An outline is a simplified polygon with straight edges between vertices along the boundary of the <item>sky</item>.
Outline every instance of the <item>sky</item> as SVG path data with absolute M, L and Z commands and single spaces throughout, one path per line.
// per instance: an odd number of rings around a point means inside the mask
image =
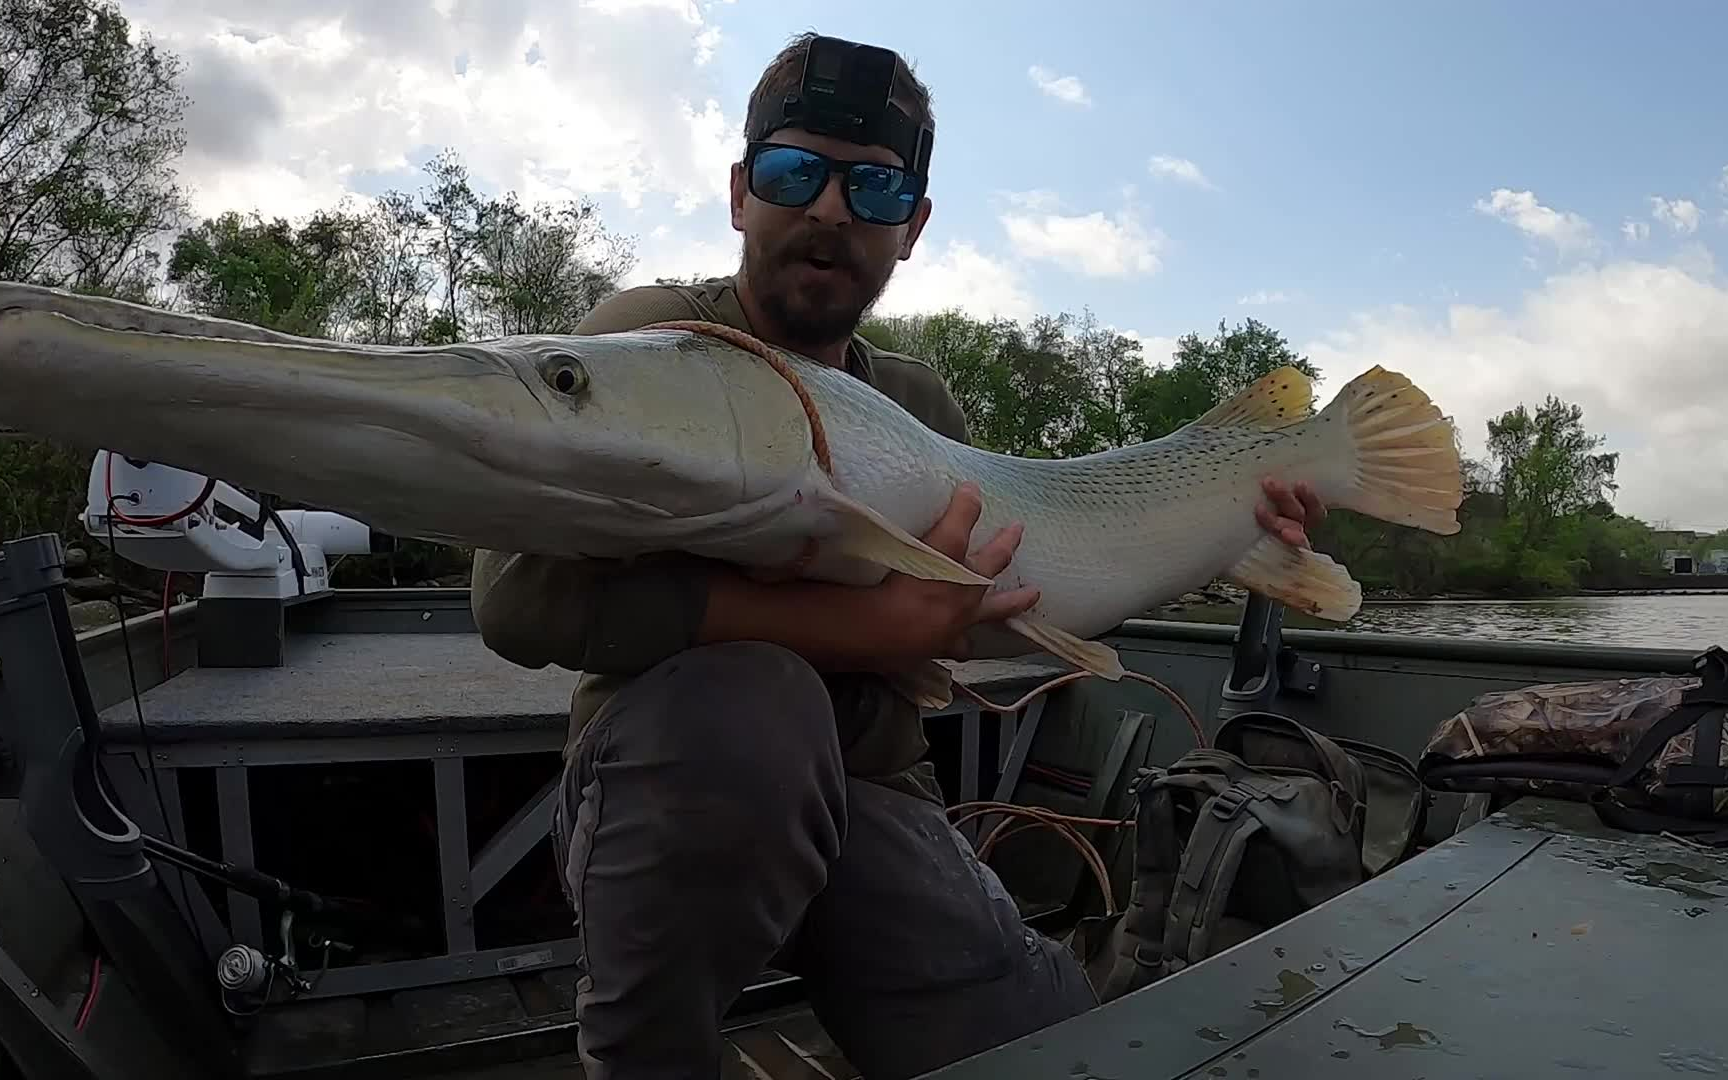
M 1728 6 L 1697 0 L 1633 6 L 1588 0 L 1406 4 L 1341 0 L 1213 4 L 943 0 L 916 5 L 808 3 L 726 0 L 120 0 L 135 27 L 181 56 L 191 102 L 181 174 L 200 213 L 237 209 L 290 216 L 391 188 L 418 189 L 424 162 L 444 146 L 457 150 L 484 191 L 515 190 L 526 199 L 592 197 L 610 229 L 636 238 L 634 281 L 733 271 L 739 247 L 724 205 L 747 96 L 767 61 L 792 34 L 808 29 L 898 49 L 931 88 L 937 124 L 929 228 L 878 304 L 885 315 L 959 307 L 981 316 L 1094 311 L 1104 323 L 1142 339 L 1149 363 L 1167 362 L 1176 337 L 1254 316 L 1281 332 L 1320 368 L 1319 403 L 1374 363 L 1408 374 L 1459 424 L 1468 452 L 1481 454 L 1489 417 L 1554 394 L 1583 406 L 1586 424 L 1620 454 L 1618 510 L 1676 528 L 1728 528 L 1728 149 L 1728 87 L 1715 72 L 1728 31 Z

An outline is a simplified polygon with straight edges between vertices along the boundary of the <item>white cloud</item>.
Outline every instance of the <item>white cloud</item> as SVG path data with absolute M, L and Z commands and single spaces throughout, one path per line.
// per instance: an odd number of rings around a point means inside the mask
M 715 101 L 711 71 L 703 65 L 720 40 L 705 3 L 681 0 L 509 0 L 301 0 L 297 4 L 232 0 L 122 0 L 122 11 L 135 25 L 185 58 L 187 87 L 195 99 L 188 115 L 188 150 L 180 166 L 200 214 L 235 207 L 287 214 L 328 203 L 370 171 L 415 173 L 396 182 L 419 187 L 422 159 L 441 146 L 454 148 L 483 188 L 613 194 L 629 208 L 655 198 L 686 212 L 724 200 L 728 163 L 739 145 L 734 112 Z
M 1028 76 L 1043 93 L 1057 100 L 1071 105 L 1090 106 L 1092 101 L 1084 85 L 1078 77 L 1073 75 L 1061 76 L 1050 70 L 1039 65 L 1032 65 L 1028 70 Z
M 1669 200 L 1659 196 L 1651 196 L 1650 201 L 1652 208 L 1652 215 L 1656 221 L 1667 226 L 1677 234 L 1688 235 L 1696 231 L 1702 221 L 1702 210 L 1696 203 L 1686 199 Z
M 1360 315 L 1348 328 L 1302 347 L 1326 375 L 1323 400 L 1376 362 L 1408 375 L 1457 421 L 1470 453 L 1484 453 L 1486 421 L 1521 402 L 1536 406 L 1550 393 L 1582 406 L 1587 428 L 1608 438 L 1607 449 L 1620 452 L 1618 509 L 1649 520 L 1669 519 L 1687 526 L 1728 526 L 1728 429 L 1720 419 L 1728 410 L 1728 382 L 1721 377 L 1722 358 L 1728 355 L 1728 283 L 1703 255 L 1667 265 L 1631 260 L 1554 275 L 1510 309 L 1453 304 L 1440 320 L 1427 320 L 1404 308 Z
M 1132 329 L 1125 329 L 1112 326 L 1112 330 L 1139 343 L 1144 361 L 1150 367 L 1164 366 L 1171 363 L 1178 344 L 1178 339 L 1173 337 L 1146 335 Z
M 1648 223 L 1640 221 L 1626 220 L 1621 227 L 1622 235 L 1630 242 L 1636 243 L 1647 239 L 1650 231 Z
M 1217 190 L 1215 186 L 1195 163 L 1189 159 L 1163 155 L 1155 155 L 1149 162 L 1148 170 L 1155 177 L 1172 179 L 1210 190 Z
M 1057 198 L 1043 191 L 1008 196 L 1014 208 L 999 218 L 1017 255 L 1030 260 L 1051 262 L 1069 271 L 1092 277 L 1114 277 L 1155 273 L 1162 267 L 1159 253 L 1167 240 L 1161 230 L 1144 225 L 1131 205 L 1109 216 L 1100 211 L 1077 215 L 1061 214 Z
M 1478 199 L 1474 205 L 1477 211 L 1504 221 L 1530 237 L 1548 242 L 1562 255 L 1587 250 L 1592 244 L 1592 231 L 1587 221 L 1575 213 L 1559 211 L 1539 203 L 1531 191 L 1516 191 L 1506 188 L 1496 188 L 1487 199 Z
M 874 310 L 881 315 L 920 314 L 955 308 L 979 318 L 1001 317 L 1023 321 L 1033 318 L 1040 310 L 1021 269 L 1012 263 L 986 254 L 969 242 L 956 240 L 935 251 L 927 242 L 916 250 L 911 258 L 899 266 Z
M 1291 302 L 1294 298 L 1291 294 L 1281 290 L 1274 290 L 1270 291 L 1262 289 L 1240 297 L 1237 302 L 1239 306 L 1266 306 L 1282 304 Z
M 690 228 L 696 221 L 677 220 L 653 227 L 638 239 L 635 264 L 622 281 L 624 287 L 654 283 L 657 278 L 668 277 L 680 278 L 722 276 L 734 273 L 738 268 L 741 239 L 724 218 L 706 228 Z
M 1718 189 L 1726 196 L 1728 196 L 1728 165 L 1725 165 L 1722 169 L 1717 181 Z

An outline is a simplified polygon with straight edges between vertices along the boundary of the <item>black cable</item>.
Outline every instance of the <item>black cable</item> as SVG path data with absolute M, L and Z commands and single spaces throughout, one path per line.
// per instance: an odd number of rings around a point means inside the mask
M 109 494 L 106 522 L 108 541 L 113 564 L 114 602 L 117 612 L 137 725 L 147 764 L 151 785 L 164 829 L 168 833 L 170 842 L 182 847 L 187 846 L 175 833 L 162 792 L 152 740 L 143 713 L 134 660 L 130 644 L 119 574 L 120 563 L 124 561 L 117 546 L 114 525 L 116 496 Z M 204 938 L 188 894 L 184 876 L 180 875 L 180 895 L 188 921 L 200 948 L 207 957 L 211 955 L 209 944 Z M 99 758 L 100 746 L 91 746 L 93 770 Z
M 295 570 L 298 587 L 298 595 L 305 596 L 305 580 L 307 576 L 307 570 L 302 553 L 296 540 L 286 526 L 277 510 L 272 506 L 265 506 L 264 513 L 275 526 L 289 550 L 291 561 Z M 264 506 L 261 499 L 260 505 Z

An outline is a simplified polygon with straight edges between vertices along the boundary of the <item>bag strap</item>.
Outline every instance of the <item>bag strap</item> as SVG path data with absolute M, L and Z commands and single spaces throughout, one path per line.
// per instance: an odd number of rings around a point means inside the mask
M 1264 711 L 1254 710 L 1234 714 L 1221 725 L 1213 740 L 1213 746 L 1248 761 L 1244 746 L 1246 737 L 1244 730 L 1256 728 L 1277 731 L 1293 736 L 1307 746 L 1312 758 L 1304 767 L 1328 781 L 1347 784 L 1355 771 L 1350 753 L 1332 739 L 1285 715 Z
M 1627 831 L 1649 834 L 1669 832 L 1712 847 L 1728 847 L 1728 824 L 1719 818 L 1684 816 L 1624 805 L 1616 797 L 1612 788 L 1592 794 L 1590 801 L 1600 820 L 1611 827 Z
M 1728 652 L 1714 646 L 1694 659 L 1693 667 L 1700 677 L 1700 685 L 1683 694 L 1679 706 L 1647 730 L 1605 782 L 1604 789 L 1592 795 L 1591 802 L 1601 820 L 1614 827 L 1641 832 L 1669 831 L 1705 837 L 1728 833 L 1716 816 L 1714 804 L 1717 790 L 1728 787 L 1728 769 L 1721 764 L 1724 716 L 1728 714 Z M 1668 789 L 1662 799 L 1676 803 L 1675 814 L 1627 806 L 1615 797 L 1615 789 L 1632 787 L 1638 776 L 1656 760 L 1672 739 L 1695 727 L 1692 760 L 1669 766 L 1657 780 Z
M 1174 972 L 1208 956 L 1210 941 L 1232 891 L 1249 840 L 1264 827 L 1260 818 L 1251 810 L 1251 804 L 1268 798 L 1288 787 L 1288 781 L 1250 775 L 1238 778 L 1203 804 L 1192 828 L 1171 891 L 1163 938 L 1163 961 L 1165 972 Z
M 1156 981 L 1162 974 L 1164 923 L 1174 877 L 1180 865 L 1180 840 L 1177 834 L 1174 793 L 1166 769 L 1143 768 L 1130 786 L 1137 801 L 1134 876 L 1127 907 L 1111 934 L 1118 942 L 1108 973 L 1095 982 L 1100 1001 L 1109 1001 Z

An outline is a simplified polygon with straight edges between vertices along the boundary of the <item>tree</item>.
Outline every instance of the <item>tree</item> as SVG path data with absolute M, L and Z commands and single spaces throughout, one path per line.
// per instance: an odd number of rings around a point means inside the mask
M 513 193 L 485 204 L 479 213 L 476 265 L 468 277 L 477 330 L 489 335 L 571 333 L 586 314 L 616 290 L 635 260 L 630 242 L 606 231 L 592 201 L 545 204 L 525 210 Z
M 190 306 L 204 313 L 308 336 L 328 336 L 334 316 L 348 308 L 355 284 L 353 245 L 355 230 L 352 220 L 339 212 L 320 212 L 298 227 L 281 218 L 265 221 L 261 216 L 227 212 L 179 235 L 174 242 L 167 272 L 169 282 L 180 285 Z
M 344 337 L 379 344 L 407 344 L 425 340 L 431 316 L 427 306 L 434 279 L 428 215 L 409 194 L 392 191 L 376 198 L 366 212 L 347 218 L 350 234 L 346 250 L 351 266 L 348 274 Z
M 1605 440 L 1584 430 L 1582 408 L 1551 395 L 1534 412 L 1521 404 L 1488 423 L 1488 447 L 1491 458 L 1496 462 L 1500 492 L 1522 549 L 1539 548 L 1550 537 L 1558 520 L 1607 501 L 1617 487 L 1614 478 L 1619 454 L 1596 452 Z
M 1073 337 L 1071 354 L 1076 366 L 1086 381 L 1088 393 L 1086 406 L 1089 449 L 1119 447 L 1138 440 L 1130 404 L 1155 377 L 1147 366 L 1138 340 L 1115 332 L 1101 325 L 1088 307 L 1079 320 Z
M 1257 379 L 1283 366 L 1293 366 L 1315 380 L 1320 374 L 1311 362 L 1290 348 L 1284 337 L 1251 317 L 1233 330 L 1220 321 L 1216 335 L 1208 340 L 1190 332 L 1179 340 L 1172 365 L 1161 366 L 1129 388 L 1124 405 L 1136 438 L 1149 440 L 1167 434 L 1252 384 Z
M 170 165 L 184 147 L 183 117 L 186 101 L 177 84 L 180 62 L 144 38 L 132 42 L 128 23 L 113 5 L 95 0 L 0 0 L 0 278 L 138 296 L 157 271 L 146 242 L 178 222 L 187 204 Z
M 481 201 L 470 185 L 466 168 L 452 150 L 446 150 L 425 165 L 432 184 L 422 194 L 422 204 L 432 232 L 428 246 L 444 291 L 443 307 L 432 318 L 426 332 L 427 341 L 433 343 L 455 342 L 464 336 L 461 318 L 460 294 L 467 281 L 478 248 Z

